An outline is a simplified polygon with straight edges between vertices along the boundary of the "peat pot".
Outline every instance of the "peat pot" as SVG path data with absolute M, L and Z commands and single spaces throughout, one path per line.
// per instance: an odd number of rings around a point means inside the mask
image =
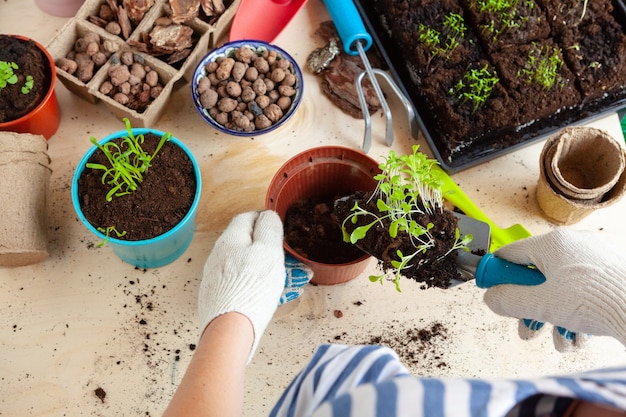
M 50 159 L 47 152 L 48 143 L 43 136 L 24 133 L 0 132 L 0 199 L 3 203 L 3 211 L 0 217 L 0 266 L 15 267 L 37 263 L 48 258 L 48 216 L 49 180 L 52 171 L 49 167 Z
M 21 88 L 25 81 L 22 77 L 29 74 L 21 74 L 19 70 L 24 70 L 36 54 L 27 54 L 20 48 L 24 45 L 13 47 L 13 41 L 22 43 L 26 45 L 31 44 L 35 45 L 37 49 L 43 53 L 42 57 L 45 57 L 45 63 L 44 75 L 47 82 L 45 89 L 34 101 L 39 103 L 33 106 L 28 112 L 14 119 L 2 121 L 0 117 L 0 131 L 7 131 L 19 133 L 30 133 L 36 135 L 43 135 L 47 140 L 56 133 L 60 124 L 61 114 L 55 90 L 56 78 L 56 67 L 52 57 L 45 47 L 33 40 L 19 35 L 0 35 L 0 61 L 11 61 L 18 64 L 18 68 L 12 71 L 21 78 L 12 87 Z M 4 101 L 12 107 L 15 100 L 9 96 L 3 101 L 2 96 L 9 88 L 8 84 L 5 89 L 0 89 L 0 107 Z M 27 94 L 35 94 L 34 90 Z
M 195 177 L 195 194 L 191 206 L 182 219 L 171 229 L 155 237 L 142 240 L 127 240 L 112 233 L 107 236 L 86 218 L 82 208 L 83 198 L 79 185 L 79 180 L 86 169 L 87 162 L 98 149 L 95 145 L 83 156 L 76 169 L 72 180 L 71 193 L 73 206 L 81 222 L 102 241 L 109 245 L 117 256 L 125 262 L 140 268 L 156 268 L 169 264 L 181 256 L 191 243 L 195 227 L 195 219 L 201 192 L 201 174 L 197 161 L 189 149 L 177 138 L 173 137 L 169 141 L 181 148 L 191 161 Z M 163 136 L 164 132 L 147 128 L 133 128 L 132 132 L 134 136 L 151 133 L 159 137 Z M 112 134 L 99 141 L 101 145 L 121 137 L 128 136 L 128 131 L 124 130 Z M 159 161 L 155 157 L 145 178 L 150 174 Z M 132 193 L 128 195 L 114 198 L 125 198 L 132 197 Z M 134 215 L 129 209 L 128 215 Z M 163 153 L 161 149 L 159 156 Z
M 324 146 L 307 150 L 289 159 L 275 174 L 270 184 L 266 197 L 265 208 L 277 211 L 284 223 L 287 211 L 293 204 L 302 201 L 330 196 L 346 196 L 358 191 L 375 190 L 376 182 L 373 178 L 380 170 L 376 161 L 359 150 L 337 146 Z M 331 285 L 346 282 L 355 278 L 365 269 L 372 257 L 364 252 L 358 258 L 346 263 L 333 264 L 319 262 L 309 259 L 296 251 L 285 240 L 284 247 L 287 252 L 312 269 L 313 275 L 311 282 L 318 285 Z
M 551 222 L 564 225 L 576 223 L 594 211 L 611 205 L 620 200 L 626 190 L 626 151 L 623 145 L 605 131 L 590 127 L 569 127 L 562 130 L 548 139 L 543 147 L 540 158 L 540 175 L 536 192 L 537 201 L 544 214 Z

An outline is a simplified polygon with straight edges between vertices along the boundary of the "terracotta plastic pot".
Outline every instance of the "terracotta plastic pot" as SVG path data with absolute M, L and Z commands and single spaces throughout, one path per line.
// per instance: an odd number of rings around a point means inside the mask
M 86 0 L 35 0 L 36 5 L 42 10 L 47 13 L 55 16 L 64 17 L 69 17 L 74 16 Z
M 190 150 L 177 138 L 172 137 L 171 142 L 183 149 L 192 162 L 196 178 L 196 193 L 191 207 L 186 215 L 175 227 L 159 236 L 150 239 L 134 241 L 119 239 L 109 236 L 108 238 L 88 221 L 81 210 L 78 192 L 78 181 L 90 157 L 98 149 L 95 145 L 85 154 L 77 166 L 72 180 L 71 193 L 73 207 L 82 223 L 101 240 L 106 241 L 116 255 L 125 262 L 140 268 L 156 268 L 169 264 L 181 256 L 191 243 L 195 228 L 195 218 L 201 194 L 201 175 L 199 165 Z M 133 135 L 147 134 L 151 133 L 161 137 L 165 132 L 147 128 L 132 128 Z M 112 134 L 102 139 L 99 143 L 105 143 L 117 138 L 127 135 L 127 131 L 123 130 Z
M 270 183 L 266 197 L 265 207 L 277 212 L 283 221 L 290 206 L 299 201 L 331 195 L 345 196 L 360 190 L 368 191 L 376 188 L 376 182 L 372 177 L 380 172 L 377 161 L 358 150 L 337 146 L 324 146 L 305 151 L 288 160 L 277 172 Z M 357 277 L 368 266 L 371 256 L 366 254 L 352 262 L 340 264 L 329 264 L 313 261 L 304 257 L 293 249 L 285 241 L 284 246 L 286 251 L 311 268 L 313 272 L 312 283 L 319 285 L 332 285 L 349 281 Z
M 51 82 L 48 91 L 40 104 L 29 113 L 15 120 L 0 123 L 0 131 L 9 131 L 19 133 L 30 133 L 36 135 L 43 135 L 47 140 L 56 133 L 60 124 L 61 114 L 55 90 L 56 80 L 56 67 L 53 59 L 49 52 L 39 43 L 33 41 L 40 50 L 43 51 L 47 58 L 51 73 Z M 25 40 L 30 40 L 29 38 L 18 35 L 6 35 Z

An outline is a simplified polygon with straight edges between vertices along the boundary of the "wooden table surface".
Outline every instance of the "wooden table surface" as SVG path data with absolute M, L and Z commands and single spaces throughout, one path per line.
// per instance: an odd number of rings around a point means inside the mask
M 197 341 L 196 300 L 203 264 L 217 237 L 236 213 L 263 208 L 266 189 L 275 171 L 290 157 L 308 148 L 329 144 L 360 148 L 364 123 L 341 113 L 322 95 L 316 77 L 305 71 L 305 92 L 300 109 L 285 126 L 271 134 L 253 139 L 230 137 L 219 133 L 200 120 L 191 102 L 189 84 L 176 90 L 154 128 L 172 133 L 187 144 L 201 164 L 203 187 L 195 237 L 189 249 L 179 260 L 163 268 L 142 271 L 120 261 L 108 247 L 96 248 L 97 239 L 78 221 L 70 201 L 71 176 L 82 154 L 90 147 L 89 136 L 103 137 L 125 127 L 103 104 L 90 104 L 67 91 L 59 82 L 57 92 L 62 112 L 61 127 L 48 143 L 53 172 L 50 183 L 50 258 L 39 264 L 18 268 L 0 268 L 0 416 L 158 416 L 164 410 L 192 355 L 190 346 Z M 402 293 L 397 293 L 392 285 L 371 284 L 366 277 L 377 268 L 374 261 L 360 278 L 336 287 L 308 287 L 299 299 L 278 309 L 247 372 L 245 416 L 266 415 L 281 392 L 305 363 L 319 342 L 366 343 L 375 335 L 398 341 L 411 329 L 424 329 L 441 322 L 447 336 L 434 338 L 431 345 L 408 347 L 422 355 L 410 368 L 418 375 L 471 377 L 522 377 L 555 374 L 626 363 L 626 349 L 610 337 L 593 337 L 585 349 L 563 355 L 554 350 L 549 330 L 531 342 L 519 340 L 516 320 L 495 316 L 482 301 L 483 292 L 470 282 L 448 290 L 422 289 L 405 280 Z M 542 215 L 534 196 L 538 175 L 538 159 L 543 143 L 538 143 L 456 174 L 452 177 L 498 226 L 522 223 L 535 235 L 555 228 Z M 45 46 L 69 19 L 50 16 L 38 9 L 33 0 L 5 0 L 0 3 L 0 31 L 30 36 Z M 291 53 L 303 68 L 308 54 L 319 45 L 313 33 L 319 23 L 329 18 L 321 0 L 310 0 L 275 43 Z M 625 200 L 596 212 L 571 228 L 597 230 L 622 250 L 626 250 Z M 392 149 L 404 153 L 416 142 L 429 154 L 427 143 L 411 139 L 401 109 L 394 105 L 396 139 Z M 383 142 L 384 121 L 378 114 L 373 117 L 374 144 L 369 154 L 379 160 L 390 150 Z M 623 139 L 617 115 L 612 115 L 591 123 Z M 99 387 L 107 393 L 103 401 L 94 394 Z

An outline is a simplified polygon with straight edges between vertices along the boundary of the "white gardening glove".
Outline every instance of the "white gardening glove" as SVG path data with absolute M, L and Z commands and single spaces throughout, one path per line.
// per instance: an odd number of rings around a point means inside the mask
M 218 239 L 205 264 L 199 295 L 198 307 L 200 324 L 200 335 L 215 317 L 228 312 L 238 312 L 248 317 L 254 328 L 254 341 L 249 358 L 251 359 L 265 330 L 277 307 L 285 284 L 285 272 L 282 223 L 277 213 L 270 211 L 248 212 L 236 216 Z
M 556 349 L 563 351 L 583 343 L 587 334 L 612 336 L 626 346 L 626 257 L 608 242 L 591 232 L 569 230 L 565 228 L 559 228 L 547 234 L 528 238 L 510 244 L 496 251 L 496 256 L 515 263 L 535 265 L 546 277 L 546 282 L 535 286 L 524 286 L 507 284 L 490 287 L 484 295 L 484 300 L 490 309 L 500 315 L 526 319 L 520 323 L 520 335 L 528 337 L 542 328 L 545 321 L 557 326 L 553 332 Z

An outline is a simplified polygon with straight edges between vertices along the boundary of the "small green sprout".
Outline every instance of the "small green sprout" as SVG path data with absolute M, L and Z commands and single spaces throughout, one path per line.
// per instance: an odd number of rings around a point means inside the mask
M 109 240 L 111 233 L 115 233 L 116 237 L 122 237 L 126 235 L 126 231 L 121 232 L 117 230 L 115 226 L 110 226 L 106 228 L 106 229 L 102 227 L 98 227 L 97 230 L 104 234 L 105 234 L 105 238 L 102 242 L 97 245 L 97 247 L 101 247 L 105 245 Z
M 467 26 L 465 24 L 464 18 L 460 15 L 456 13 L 449 13 L 444 19 L 444 27 L 450 30 L 453 38 L 463 38 L 467 30 Z
M 479 107 L 485 103 L 492 93 L 495 86 L 500 80 L 495 72 L 491 72 L 487 63 L 482 69 L 468 69 L 463 76 L 454 86 L 450 88 L 448 93 L 451 95 L 456 95 L 458 99 L 464 102 L 469 101 L 474 104 L 473 111 L 476 111 Z
M 563 65 L 562 54 L 560 48 L 546 45 L 540 48 L 533 42 L 533 47 L 530 52 L 524 68 L 518 71 L 517 77 L 525 77 L 528 83 L 535 83 L 541 85 L 545 90 L 549 90 L 555 86 L 562 86 L 564 82 L 560 75 L 560 71 Z
M 418 41 L 424 44 L 429 47 L 437 47 L 440 43 L 440 32 L 432 28 L 420 23 L 418 29 Z
M 583 5 L 583 10 L 579 21 L 582 21 L 586 13 L 588 2 L 588 0 L 584 0 Z
M 443 25 L 444 29 L 443 33 L 435 29 L 420 23 L 418 27 L 418 41 L 423 44 L 432 49 L 431 55 L 431 59 L 438 56 L 448 59 L 450 55 L 460 45 L 459 40 L 464 37 L 467 27 L 462 16 L 455 13 L 450 13 L 444 17 Z
M 104 171 L 102 178 L 102 183 L 110 185 L 111 188 L 106 197 L 106 201 L 111 201 L 114 196 L 117 197 L 129 194 L 136 190 L 151 165 L 151 163 L 165 142 L 171 140 L 172 133 L 165 133 L 161 138 L 153 154 L 149 156 L 141 147 L 144 141 L 144 134 L 134 136 L 132 130 L 129 119 L 124 119 L 127 128 L 128 136 L 124 137 L 120 145 L 112 141 L 100 145 L 95 138 L 91 136 L 90 141 L 102 151 L 108 160 L 110 166 L 94 163 L 87 163 L 85 167 Z
M 518 13 L 518 4 L 522 1 L 525 6 L 530 9 L 534 9 L 534 3 L 532 0 L 473 0 L 469 5 L 480 13 L 491 13 L 499 16 L 499 29 L 496 28 L 496 23 L 492 20 L 488 23 L 480 25 L 481 29 L 485 32 L 492 34 L 494 42 L 504 33 L 512 29 L 518 29 L 528 21 L 528 17 Z
M 399 281 L 403 270 L 412 266 L 411 261 L 417 254 L 424 253 L 435 245 L 435 240 L 431 232 L 434 223 L 423 225 L 413 218 L 424 213 L 435 215 L 443 212 L 444 208 L 441 188 L 443 183 L 438 172 L 431 169 L 437 162 L 419 151 L 419 145 L 413 145 L 411 154 L 399 156 L 391 150 L 384 162 L 380 164 L 381 173 L 373 177 L 379 182 L 373 195 L 377 197 L 376 204 L 380 215 L 373 213 L 362 208 L 356 202 L 351 211 L 353 212 L 342 222 L 343 241 L 355 244 L 366 236 L 373 226 L 378 225 L 384 226 L 383 220 L 389 223 L 388 232 L 390 237 L 395 238 L 400 233 L 408 233 L 415 251 L 407 255 L 397 250 L 397 259 L 391 261 L 396 289 L 400 291 Z M 461 238 L 457 228 L 455 245 L 450 251 L 464 247 L 473 238 L 469 235 Z M 356 228 L 348 234 L 346 223 L 356 224 L 360 217 L 372 218 L 371 222 Z M 372 282 L 382 282 L 384 275 L 370 276 Z
M 14 62 L 0 61 L 0 91 L 8 85 L 15 85 L 18 81 L 18 76 L 15 71 L 19 69 L 19 66 Z M 34 86 L 34 80 L 31 75 L 27 75 L 26 80 L 24 84 L 21 88 L 21 92 L 24 94 L 28 94 Z
M 34 80 L 32 76 L 31 75 L 27 75 L 25 83 L 22 87 L 21 90 L 22 94 L 27 94 L 33 89 L 34 85 Z

